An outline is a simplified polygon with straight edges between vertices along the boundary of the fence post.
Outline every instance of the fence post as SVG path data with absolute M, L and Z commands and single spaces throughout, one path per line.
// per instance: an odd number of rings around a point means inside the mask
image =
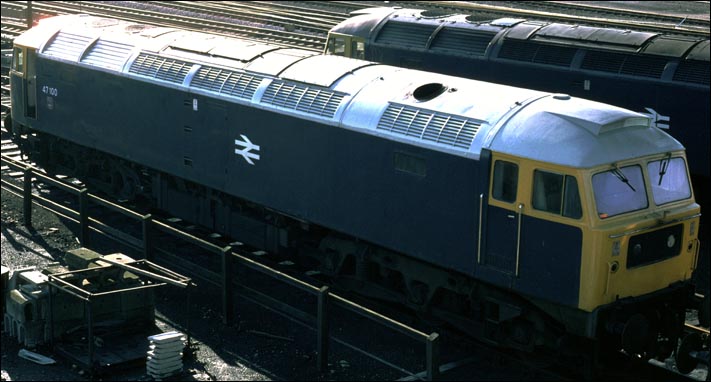
M 438 333 L 434 332 L 427 337 L 426 343 L 427 371 L 427 375 L 426 379 L 430 381 L 437 380 L 439 377 L 439 366 L 440 362 L 439 355 L 439 337 Z
M 327 371 L 328 363 L 329 343 L 330 337 L 329 332 L 328 307 L 329 287 L 325 286 L 320 289 L 318 296 L 317 328 L 317 353 L 318 371 L 322 374 Z
M 53 312 L 54 308 L 54 303 L 52 295 L 53 293 L 53 289 L 52 279 L 50 278 L 50 282 L 47 282 L 48 291 L 47 295 L 48 303 L 49 308 L 47 313 L 48 317 L 49 331 L 49 343 L 52 348 L 54 347 L 54 316 Z
M 32 226 L 32 182 L 31 184 L 32 176 L 32 171 L 31 167 L 27 167 L 24 172 L 24 185 L 23 194 L 24 224 L 27 228 Z
M 93 328 L 94 322 L 92 301 L 90 296 L 89 299 L 85 302 L 85 306 L 87 314 L 87 330 L 88 352 L 88 366 L 90 371 L 90 375 L 93 375 L 94 361 L 94 335 Z
M 30 29 L 33 27 L 33 14 L 32 1 L 27 1 L 26 16 L 26 20 L 27 28 Z
M 232 322 L 233 294 L 230 277 L 231 271 L 231 266 L 230 253 L 232 248 L 231 246 L 227 246 L 221 249 L 222 275 L 222 294 L 223 316 L 223 324 L 227 325 Z
M 84 188 L 79 191 L 79 206 L 80 238 L 80 242 L 83 247 L 88 247 L 89 235 L 89 227 L 88 204 L 88 188 Z
M 144 259 L 150 261 L 152 256 L 152 245 L 151 230 L 150 230 L 152 222 L 152 214 L 147 214 L 142 217 L 142 225 L 143 245 Z

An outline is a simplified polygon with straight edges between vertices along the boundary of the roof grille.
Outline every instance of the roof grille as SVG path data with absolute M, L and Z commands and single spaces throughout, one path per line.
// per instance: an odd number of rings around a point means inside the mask
M 397 45 L 405 45 L 424 48 L 426 44 L 436 27 L 432 25 L 416 24 L 388 21 L 378 35 L 375 42 L 379 43 Z
M 273 81 L 269 86 L 262 98 L 262 102 L 276 106 L 287 108 L 321 116 L 332 118 L 345 95 L 344 93 L 339 93 L 324 89 L 321 89 L 293 83 L 287 83 L 283 81 Z
M 467 54 L 480 55 L 484 55 L 490 42 L 496 34 L 496 32 L 488 32 L 455 28 L 445 28 L 438 33 L 431 46 L 432 49 L 446 49 Z
M 92 37 L 83 36 L 65 32 L 59 32 L 44 49 L 43 52 L 46 55 L 68 60 L 77 61 L 88 45 L 93 39 Z
M 181 84 L 194 64 L 183 61 L 142 53 L 141 53 L 131 66 L 129 72 L 136 74 L 174 83 Z
M 660 78 L 668 60 L 661 57 L 632 55 L 599 51 L 588 51 L 582 63 L 581 68 L 584 69 L 637 76 L 655 78 Z
M 705 85 L 709 85 L 711 74 L 710 76 L 709 64 L 708 62 L 698 61 L 681 61 L 674 75 L 673 80 L 676 81 L 693 83 Z
M 256 91 L 263 78 L 263 77 L 233 71 L 214 67 L 202 66 L 195 75 L 190 86 L 197 88 L 245 99 L 251 99 L 253 95 Z
M 131 53 L 133 46 L 129 45 L 106 41 L 99 39 L 87 53 L 82 60 L 83 63 L 111 69 L 120 70 Z
M 468 150 L 483 121 L 439 113 L 404 105 L 391 103 L 386 110 L 380 120 L 377 129 L 386 131 L 427 141 L 439 143 Z
M 571 64 L 573 57 L 576 52 L 576 48 L 565 47 L 561 46 L 535 43 L 524 41 L 510 40 L 505 40 L 498 57 L 507 59 L 551 65 L 567 67 Z

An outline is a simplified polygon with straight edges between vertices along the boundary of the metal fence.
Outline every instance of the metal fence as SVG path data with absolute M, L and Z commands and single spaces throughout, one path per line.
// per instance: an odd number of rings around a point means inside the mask
M 223 323 L 228 324 L 232 321 L 233 303 L 235 296 L 235 281 L 231 278 L 236 266 L 244 266 L 316 296 L 317 300 L 317 309 L 315 321 L 317 336 L 317 368 L 320 373 L 326 372 L 331 336 L 329 330 L 330 325 L 329 306 L 335 304 L 423 343 L 426 356 L 426 380 L 434 380 L 438 378 L 440 361 L 439 350 L 440 337 L 438 333 L 424 333 L 331 292 L 327 285 L 320 288 L 250 259 L 238 248 L 218 246 L 155 219 L 150 214 L 143 215 L 89 193 L 86 188 L 79 189 L 41 173 L 37 168 L 16 163 L 13 159 L 2 155 L 2 163 L 17 171 L 22 171 L 24 176 L 24 186 L 20 187 L 2 178 L 2 184 L 4 188 L 23 198 L 24 208 L 24 225 L 32 226 L 32 202 L 79 224 L 79 240 L 83 246 L 88 247 L 92 230 L 120 243 L 143 252 L 145 260 L 153 260 L 156 247 L 153 243 L 155 229 L 186 241 L 220 257 L 222 271 L 218 274 L 205 270 L 199 271 L 197 276 L 222 288 L 222 299 Z M 142 239 L 138 239 L 119 230 L 110 227 L 89 215 L 89 206 L 93 203 L 142 222 Z M 77 196 L 79 207 L 78 211 L 56 203 L 40 195 L 32 193 L 32 180 L 40 180 Z M 285 303 L 281 303 L 284 312 L 290 312 Z M 379 361 L 377 357 L 366 354 Z

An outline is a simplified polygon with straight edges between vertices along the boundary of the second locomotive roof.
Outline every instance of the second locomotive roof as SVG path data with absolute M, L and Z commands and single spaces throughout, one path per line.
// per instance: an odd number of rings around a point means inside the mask
M 43 58 L 115 73 L 119 75 L 272 111 L 409 144 L 465 157 L 478 158 L 484 148 L 542 161 L 583 168 L 658 152 L 684 149 L 677 141 L 655 128 L 651 128 L 647 117 L 630 111 L 590 101 L 529 90 L 419 71 L 403 69 L 335 56 L 323 56 L 317 53 L 262 44 L 232 38 L 144 25 L 83 15 L 71 15 L 48 19 L 16 39 L 16 44 L 36 48 Z

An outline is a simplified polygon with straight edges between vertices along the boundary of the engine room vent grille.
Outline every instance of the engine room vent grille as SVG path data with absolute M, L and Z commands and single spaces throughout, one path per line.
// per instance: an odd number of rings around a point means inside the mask
M 488 32 L 462 29 L 452 28 L 445 28 L 440 31 L 432 42 L 431 49 L 445 49 L 450 50 L 464 54 L 484 55 L 490 42 L 496 34 L 496 32 Z
M 379 33 L 376 39 L 376 43 L 379 43 L 395 45 L 404 45 L 425 48 L 427 42 L 437 26 L 430 25 L 395 22 L 389 21 Z
M 573 48 L 514 40 L 505 40 L 498 57 L 507 59 L 551 65 L 567 67 L 571 64 L 573 57 L 577 50 Z
M 263 78 L 263 77 L 207 66 L 202 66 L 192 79 L 191 86 L 197 88 L 245 99 L 251 99 Z
M 131 66 L 128 72 L 179 84 L 181 84 L 194 64 L 183 61 L 142 53 L 141 53 Z
M 85 63 L 96 66 L 119 70 L 121 69 L 131 53 L 133 46 L 124 44 L 106 41 L 100 39 L 94 45 L 86 54 L 82 60 L 83 63 Z
M 59 32 L 48 45 L 44 48 L 43 53 L 49 56 L 75 61 L 77 61 L 90 42 L 94 38 L 63 32 Z
M 262 102 L 276 106 L 287 108 L 321 116 L 332 118 L 346 94 L 339 93 L 328 90 L 308 87 L 308 86 L 280 81 L 273 81 L 269 86 L 262 98 Z
M 586 69 L 621 74 L 654 78 L 660 78 L 667 62 L 665 58 L 649 56 L 636 56 L 624 54 L 598 51 L 588 51 L 585 56 L 582 63 L 581 68 Z
M 624 64 L 621 69 L 621 73 L 630 75 L 654 78 L 660 78 L 669 59 L 659 57 L 649 56 L 628 56 Z
M 481 125 L 482 121 L 459 117 L 417 108 L 405 105 L 391 103 L 386 110 L 380 120 L 377 129 L 412 137 L 427 141 L 439 143 L 464 149 L 469 149 L 473 140 Z
M 674 75 L 673 80 L 676 81 L 700 84 L 709 86 L 710 78 L 709 62 L 700 61 L 681 61 Z

